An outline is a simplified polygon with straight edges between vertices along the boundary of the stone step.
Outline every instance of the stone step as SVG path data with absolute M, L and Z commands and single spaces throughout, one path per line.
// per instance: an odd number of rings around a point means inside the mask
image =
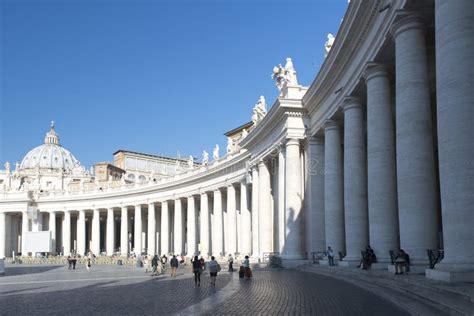
M 425 277 L 417 276 L 418 280 L 407 278 L 404 276 L 398 276 L 387 274 L 384 276 L 378 275 L 374 276 L 364 271 L 359 271 L 352 269 L 338 269 L 338 275 L 343 275 L 357 280 L 363 282 L 367 282 L 396 291 L 403 294 L 408 294 L 412 297 L 420 300 L 451 314 L 464 315 L 474 315 L 474 305 L 469 294 L 453 291 L 449 291 L 427 280 L 421 279 Z M 334 273 L 324 273 L 329 276 L 334 276 Z

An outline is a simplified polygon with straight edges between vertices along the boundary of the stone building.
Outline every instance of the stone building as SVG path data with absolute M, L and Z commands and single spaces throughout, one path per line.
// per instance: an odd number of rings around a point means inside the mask
M 51 230 L 56 241 L 56 251 L 67 254 L 74 250 L 82 254 L 88 250 L 109 255 L 119 252 L 125 255 L 131 251 L 153 253 L 183 253 L 189 256 L 199 252 L 204 255 L 249 254 L 258 259 L 270 252 L 278 252 L 287 267 L 303 263 L 315 252 L 325 251 L 328 245 L 344 255 L 340 264 L 349 266 L 360 260 L 360 252 L 368 243 L 374 249 L 380 264 L 388 268 L 390 250 L 402 248 L 411 256 L 413 266 L 427 268 L 426 249 L 444 249 L 444 258 L 435 268 L 426 270 L 426 277 L 447 281 L 474 281 L 474 163 L 474 109 L 474 2 L 470 0 L 410 1 L 352 1 L 349 5 L 339 30 L 318 73 L 308 88 L 298 84 L 291 59 L 283 66 L 275 67 L 273 76 L 281 93 L 266 113 L 255 111 L 255 126 L 239 138 L 236 149 L 213 161 L 182 170 L 171 177 L 139 183 L 124 183 L 106 190 L 86 189 L 71 192 L 67 185 L 38 192 L 21 185 L 8 168 L 0 173 L 3 184 L 0 201 L 0 258 L 22 248 L 17 239 L 30 228 L 27 206 L 31 200 L 27 191 L 35 191 L 34 200 L 38 207 L 45 229 Z M 74 174 L 75 159 L 71 157 L 63 165 Z M 82 169 L 74 180 L 90 177 Z

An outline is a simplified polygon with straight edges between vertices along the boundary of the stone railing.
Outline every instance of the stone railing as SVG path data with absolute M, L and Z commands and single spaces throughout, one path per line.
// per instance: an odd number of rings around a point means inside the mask
M 56 257 L 54 256 L 46 258 L 32 257 L 16 257 L 15 260 L 11 257 L 5 258 L 5 262 L 11 264 L 24 264 L 39 265 L 43 264 L 52 265 L 68 265 L 67 257 Z M 117 265 L 119 260 L 122 262 L 122 265 L 131 266 L 136 266 L 136 259 L 132 258 L 120 257 L 105 257 L 97 257 L 92 259 L 92 264 L 101 265 Z M 81 258 L 76 258 L 77 262 L 76 264 L 85 264 L 87 257 L 79 257 Z

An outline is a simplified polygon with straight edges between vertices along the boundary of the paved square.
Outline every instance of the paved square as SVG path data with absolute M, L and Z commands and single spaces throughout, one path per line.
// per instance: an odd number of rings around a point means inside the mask
M 240 280 L 237 273 L 220 272 L 218 276 L 216 288 L 212 287 L 207 273 L 203 273 L 200 287 L 195 287 L 190 269 L 186 267 L 179 269 L 177 278 L 171 279 L 168 274 L 152 278 L 141 269 L 123 266 L 93 266 L 90 272 L 81 265 L 75 270 L 69 270 L 63 266 L 45 266 L 9 265 L 6 270 L 7 276 L 0 278 L 0 315 L 39 314 L 57 315 L 114 314 L 124 315 L 167 314 L 261 314 L 267 315 L 286 314 L 337 315 L 406 315 L 403 310 L 389 302 L 373 294 L 348 283 L 327 277 L 294 270 L 255 270 L 253 280 Z

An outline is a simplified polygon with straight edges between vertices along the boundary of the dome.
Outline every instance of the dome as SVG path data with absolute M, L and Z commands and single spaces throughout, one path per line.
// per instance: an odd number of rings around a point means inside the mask
M 50 131 L 46 134 L 45 143 L 29 151 L 23 159 L 20 166 L 20 170 L 33 169 L 37 168 L 42 169 L 70 170 L 76 166 L 80 165 L 80 163 L 71 152 L 64 148 L 59 143 L 59 138 L 54 129 L 54 122 L 52 122 Z

